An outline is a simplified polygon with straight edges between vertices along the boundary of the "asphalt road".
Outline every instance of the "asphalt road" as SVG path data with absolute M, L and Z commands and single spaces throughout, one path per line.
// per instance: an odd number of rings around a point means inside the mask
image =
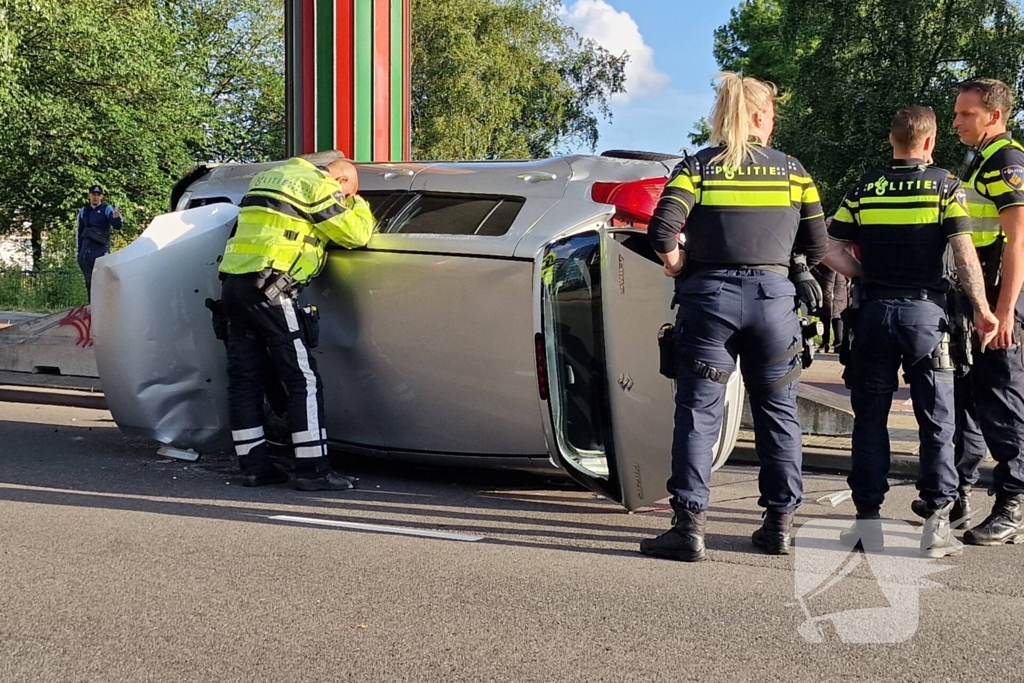
M 1019 615 L 1024 611 L 1024 548 L 968 548 L 964 556 L 940 561 L 950 568 L 928 577 L 942 587 L 921 589 L 916 633 L 903 643 L 845 644 L 829 621 L 822 622 L 824 643 L 810 643 L 797 631 L 806 618 L 850 609 L 887 608 L 891 602 L 863 563 L 821 596 L 796 601 L 797 558 L 755 555 L 748 536 L 760 521 L 755 470 L 735 466 L 716 474 L 708 541 L 710 561 L 693 566 L 649 559 L 636 553 L 638 541 L 667 527 L 670 515 L 666 508 L 628 516 L 616 506 L 554 478 L 513 473 L 417 469 L 393 463 L 351 464 L 362 478 L 360 491 L 334 494 L 300 493 L 286 487 L 252 490 L 236 486 L 226 459 L 190 464 L 159 459 L 152 445 L 123 437 L 103 410 L 0 403 L 0 681 L 473 681 L 1018 680 L 1024 642 Z M 839 477 L 809 476 L 798 522 L 852 513 L 850 502 L 833 509 L 812 502 L 822 494 L 846 487 Z M 273 520 L 280 515 L 455 534 L 481 540 L 446 540 Z M 897 482 L 882 512 L 909 520 L 913 485 Z M 867 627 L 883 631 L 884 619 L 872 618 Z

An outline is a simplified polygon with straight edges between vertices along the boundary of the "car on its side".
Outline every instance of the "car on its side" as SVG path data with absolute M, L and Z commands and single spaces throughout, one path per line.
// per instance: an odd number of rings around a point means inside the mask
M 372 206 L 379 227 L 366 249 L 331 249 L 323 273 L 303 292 L 302 302 L 316 304 L 321 314 L 320 345 L 313 351 L 324 382 L 328 439 L 352 453 L 428 462 L 524 468 L 557 466 L 581 484 L 634 510 L 666 497 L 674 404 L 672 382 L 659 374 L 657 332 L 675 316 L 670 309 L 672 286 L 646 239 L 646 224 L 677 157 L 622 152 L 525 161 L 377 163 L 358 165 L 362 194 Z M 228 445 L 223 348 L 213 337 L 203 300 L 218 297 L 217 258 L 229 234 L 236 206 L 254 175 L 274 164 L 200 166 L 179 182 L 172 196 L 172 214 L 156 221 L 169 236 L 143 235 L 147 252 L 101 263 L 97 348 L 101 379 L 115 418 L 124 430 L 181 448 L 210 449 Z M 723 464 L 737 441 L 744 391 L 736 372 L 728 385 L 723 428 L 715 449 L 715 467 Z M 122 286 L 128 258 L 133 258 L 133 286 Z M 161 305 L 127 305 L 144 297 Z

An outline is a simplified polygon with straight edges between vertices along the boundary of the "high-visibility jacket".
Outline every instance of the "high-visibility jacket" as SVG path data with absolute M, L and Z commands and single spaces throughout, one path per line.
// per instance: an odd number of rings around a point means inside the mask
M 1013 140 L 1009 132 L 997 137 L 981 151 L 981 162 L 965 185 L 972 224 L 972 242 L 976 248 L 992 245 L 1002 233 L 998 213 L 1005 208 L 1024 204 L 1024 146 Z
M 351 249 L 366 246 L 374 229 L 374 220 L 367 202 L 358 196 L 345 197 L 340 184 L 303 159 L 294 158 L 283 164 L 256 175 L 241 203 L 236 232 L 228 241 L 219 271 L 230 274 L 243 274 L 257 272 L 269 268 L 288 273 L 299 283 L 304 283 L 319 273 L 326 260 L 326 247 L 329 241 Z

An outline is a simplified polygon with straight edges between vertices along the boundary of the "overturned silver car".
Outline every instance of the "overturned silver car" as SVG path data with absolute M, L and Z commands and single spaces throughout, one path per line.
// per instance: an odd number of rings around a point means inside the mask
M 320 345 L 314 352 L 324 381 L 328 438 L 351 453 L 435 462 L 514 467 L 561 466 L 574 480 L 635 510 L 666 497 L 674 403 L 672 382 L 658 374 L 657 331 L 670 317 L 671 284 L 647 242 L 645 226 L 675 159 L 665 155 L 624 154 L 617 156 L 572 156 L 538 161 L 360 164 L 361 191 L 378 219 L 378 231 L 364 250 L 332 250 L 323 272 L 302 295 L 321 310 Z M 93 310 L 98 367 L 111 412 L 122 430 L 177 447 L 202 451 L 229 447 L 224 348 L 214 337 L 204 300 L 219 297 L 218 261 L 251 177 L 273 164 L 201 166 L 179 183 L 172 199 L 174 211 L 158 218 L 134 244 L 97 262 Z M 743 398 L 738 372 L 728 386 L 724 426 L 716 447 L 716 467 L 723 464 L 736 443 Z

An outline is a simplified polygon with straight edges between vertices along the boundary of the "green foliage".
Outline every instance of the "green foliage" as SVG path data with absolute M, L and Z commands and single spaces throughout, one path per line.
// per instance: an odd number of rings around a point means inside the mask
M 747 0 L 734 10 L 729 23 L 716 32 L 715 55 L 721 67 L 778 83 L 783 88 L 775 145 L 800 158 L 819 184 L 828 210 L 836 207 L 846 188 L 865 170 L 885 163 L 892 153 L 887 141 L 889 121 L 898 108 L 916 103 L 933 107 L 940 121 L 936 164 L 952 169 L 959 165 L 963 150 L 951 125 L 957 83 L 973 76 L 998 77 L 1019 90 L 1024 81 L 1024 24 L 1018 4 L 1010 0 Z
M 531 158 L 549 156 L 563 145 L 576 142 L 595 147 L 597 140 L 598 116 L 609 116 L 609 97 L 623 91 L 625 56 L 614 56 L 590 41 L 584 41 L 557 18 L 558 0 L 413 0 L 412 118 L 414 157 L 420 159 Z
M 0 234 L 31 230 L 35 270 L 44 267 L 44 244 L 74 230 L 74 217 L 90 185 L 99 181 L 106 188 L 108 201 L 122 209 L 127 238 L 136 235 L 156 215 L 166 210 L 172 184 L 198 162 L 229 160 L 252 161 L 283 157 L 283 12 L 281 0 L 163 0 L 124 2 L 117 0 L 6 0 L 0 25 L 0 157 L 6 161 L 0 165 Z

